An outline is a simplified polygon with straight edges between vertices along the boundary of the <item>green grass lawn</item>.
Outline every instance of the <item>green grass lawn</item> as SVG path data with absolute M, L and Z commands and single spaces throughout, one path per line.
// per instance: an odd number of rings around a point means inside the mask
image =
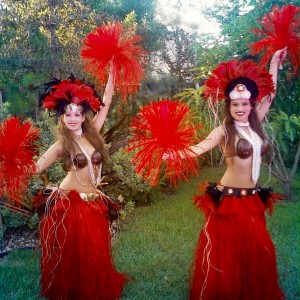
M 201 212 L 194 209 L 192 202 L 192 197 L 197 191 L 199 181 L 218 179 L 223 169 L 205 169 L 205 175 L 192 180 L 189 184 L 183 183 L 175 190 L 167 190 L 163 192 L 159 189 L 154 189 L 152 197 L 154 204 L 137 208 L 123 221 L 121 234 L 113 247 L 115 260 L 118 270 L 126 272 L 135 279 L 126 285 L 122 300 L 148 300 L 157 299 L 174 300 L 187 299 L 188 293 L 187 277 L 194 247 L 203 222 L 203 216 Z M 299 299 L 299 201 L 287 201 L 276 205 L 275 212 L 272 217 L 267 217 L 269 231 L 276 246 L 280 284 L 289 300 Z M 15 251 L 0 261 L 0 300 L 19 299 L 25 300 L 36 299 L 39 292 L 39 256 L 31 251 Z M 279 186 L 274 180 L 270 185 Z

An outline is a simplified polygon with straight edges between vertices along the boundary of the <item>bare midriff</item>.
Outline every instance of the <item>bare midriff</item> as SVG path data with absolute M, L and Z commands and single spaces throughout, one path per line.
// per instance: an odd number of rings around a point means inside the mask
M 85 167 L 81 169 L 77 169 L 76 172 L 72 169 L 63 180 L 60 185 L 60 188 L 66 190 L 75 190 L 78 192 L 89 193 L 96 192 L 97 190 L 91 183 L 91 181 L 89 175 L 88 167 Z
M 225 186 L 240 188 L 254 188 L 256 185 L 256 183 L 252 181 L 252 156 L 246 159 L 242 159 L 237 156 L 232 156 L 234 157 L 226 158 L 226 161 L 227 167 L 223 176 L 220 181 L 221 184 Z

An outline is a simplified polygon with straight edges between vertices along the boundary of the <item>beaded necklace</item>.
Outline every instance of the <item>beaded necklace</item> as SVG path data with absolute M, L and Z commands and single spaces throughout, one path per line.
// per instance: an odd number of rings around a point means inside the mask
M 252 178 L 253 182 L 257 182 L 258 179 L 260 174 L 261 156 L 261 142 L 257 133 L 249 126 L 249 122 L 241 123 L 243 122 L 234 121 L 234 125 L 237 132 L 243 136 L 246 140 L 250 142 L 253 148 L 253 152 L 252 171 Z M 250 135 L 250 137 L 242 128 L 241 130 L 241 126 L 243 127 L 247 127 L 249 131 Z
M 85 184 L 81 182 L 77 174 L 77 170 L 74 164 L 75 163 L 73 163 L 75 171 L 76 177 L 78 181 L 81 185 L 87 186 L 91 186 L 92 184 L 96 189 L 99 184 L 100 184 L 101 178 L 101 174 L 102 164 L 100 164 L 98 174 L 98 175 L 96 178 L 94 171 L 93 165 L 91 160 L 87 152 L 81 144 L 77 141 L 76 142 L 77 144 L 80 149 L 86 158 L 88 163 L 88 168 L 90 180 L 91 183 L 89 184 Z M 72 160 L 73 162 L 73 159 Z

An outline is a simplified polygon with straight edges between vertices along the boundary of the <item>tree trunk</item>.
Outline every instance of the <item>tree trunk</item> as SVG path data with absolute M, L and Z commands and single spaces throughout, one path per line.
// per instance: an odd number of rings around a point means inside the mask
M 51 38 L 50 41 L 50 47 L 51 51 L 50 55 L 51 59 L 51 63 L 53 67 L 51 77 L 54 78 L 60 79 L 60 75 L 58 61 L 58 56 L 59 58 L 58 51 L 58 43 L 56 34 L 57 22 L 58 22 L 57 17 L 55 13 L 55 1 L 51 0 L 49 0 L 48 3 L 51 13 L 50 23 L 48 26 L 48 30 L 49 28 Z
M 35 99 L 35 121 L 38 122 L 40 121 L 40 114 L 39 99 L 39 91 L 38 91 L 36 96 Z
M 286 180 L 285 182 L 284 180 L 284 195 L 286 199 L 290 198 L 291 194 L 290 187 L 290 180 Z

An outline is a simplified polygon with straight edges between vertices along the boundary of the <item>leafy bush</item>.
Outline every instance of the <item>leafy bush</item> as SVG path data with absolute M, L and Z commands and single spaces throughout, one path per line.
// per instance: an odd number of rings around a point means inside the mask
M 131 162 L 132 154 L 125 152 L 122 148 L 113 154 L 112 159 L 112 167 L 113 171 L 109 174 L 107 176 L 108 185 L 104 187 L 104 192 L 110 196 L 117 198 L 120 194 L 124 198 L 126 202 L 131 201 L 137 204 L 146 203 L 150 201 L 151 186 L 147 183 L 139 176 L 135 174 L 134 167 Z
M 10 228 L 28 227 L 32 229 L 36 228 L 38 224 L 38 220 L 37 215 L 33 215 L 29 217 L 15 212 L 13 212 L 5 208 L 2 208 L 0 213 L 2 214 L 3 226 L 3 234 L 5 234 L 5 231 Z
M 7 103 L 0 104 L 0 121 L 4 119 L 9 117 L 10 115 L 9 116 L 9 111 L 10 103 L 9 102 L 5 102 Z

